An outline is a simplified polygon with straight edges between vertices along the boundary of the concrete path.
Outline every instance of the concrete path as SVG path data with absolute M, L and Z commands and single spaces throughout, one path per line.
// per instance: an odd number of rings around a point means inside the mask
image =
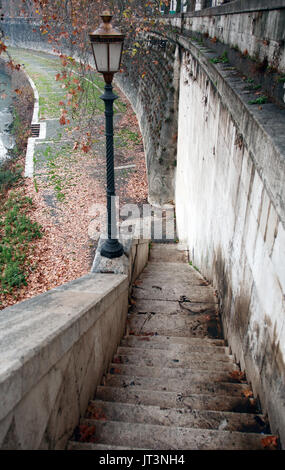
M 60 60 L 58 56 L 38 51 L 9 47 L 9 52 L 15 61 L 20 64 L 27 75 L 33 82 L 34 90 L 37 93 L 38 119 L 37 123 L 40 129 L 40 136 L 32 140 L 32 145 L 31 150 L 27 156 L 25 176 L 32 177 L 37 175 L 37 172 L 45 163 L 49 159 L 51 152 L 67 152 L 71 154 L 74 143 L 77 137 L 80 139 L 82 128 L 71 133 L 66 132 L 72 127 L 76 127 L 80 121 L 81 127 L 85 118 L 87 124 L 91 118 L 98 127 L 104 124 L 104 104 L 100 97 L 104 89 L 104 84 L 103 80 L 99 75 L 92 71 L 89 72 L 84 79 L 80 77 L 77 71 L 77 66 L 75 62 L 72 67 L 73 79 L 79 79 L 81 84 L 85 82 L 88 89 L 88 98 L 85 105 L 84 119 L 72 119 L 70 111 L 68 118 L 71 124 L 61 125 L 59 121 L 64 106 L 58 103 L 66 101 L 66 96 L 68 92 L 68 88 L 64 80 L 56 80 L 56 75 L 71 72 L 71 68 L 63 68 Z M 120 100 L 114 104 L 115 113 L 120 112 L 124 109 Z
M 266 438 L 269 428 L 259 409 L 244 375 L 240 370 L 221 336 L 217 296 L 206 280 L 188 263 L 187 252 L 178 251 L 176 244 L 154 244 L 151 249 L 149 263 L 133 287 L 133 299 L 129 312 L 126 333 L 101 384 L 97 389 L 95 399 L 90 402 L 85 419 L 80 423 L 68 445 L 68 449 L 119 450 L 123 449 L 230 450 L 256 450 L 265 448 L 262 440 Z
M 56 75 L 62 72 L 63 69 L 59 58 L 50 54 L 38 51 L 14 48 L 10 47 L 9 52 L 15 61 L 19 63 L 32 81 L 37 94 L 38 118 L 38 122 L 40 129 L 40 136 L 32 140 L 32 146 L 28 149 L 26 163 L 25 176 L 32 177 L 36 175 L 38 170 L 48 158 L 48 156 L 52 150 L 59 152 L 67 149 L 71 152 L 74 141 L 74 134 L 71 138 L 66 131 L 68 125 L 62 126 L 59 121 L 61 114 L 61 107 L 58 103 L 64 99 L 67 92 L 64 82 L 56 79 Z M 98 107 L 98 112 L 101 114 L 103 110 L 103 106 L 99 99 L 99 95 L 104 86 L 102 81 L 101 88 L 94 82 L 96 89 L 95 97 Z

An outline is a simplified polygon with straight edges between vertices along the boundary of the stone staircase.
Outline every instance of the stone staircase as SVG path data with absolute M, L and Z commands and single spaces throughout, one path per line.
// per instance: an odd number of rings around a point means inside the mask
M 218 299 L 206 280 L 188 263 L 187 252 L 178 251 L 176 244 L 154 244 L 151 250 L 149 262 L 134 286 L 125 335 L 102 383 L 97 389 L 94 401 L 90 402 L 85 418 L 76 429 L 67 448 L 73 450 L 103 450 L 140 449 L 211 450 L 220 449 L 257 450 L 266 448 L 272 439 L 266 419 L 261 414 L 248 383 L 231 355 L 222 337 L 218 313 Z

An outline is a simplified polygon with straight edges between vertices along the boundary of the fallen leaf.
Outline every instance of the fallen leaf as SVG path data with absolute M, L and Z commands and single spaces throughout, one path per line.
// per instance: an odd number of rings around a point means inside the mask
M 230 372 L 229 374 L 231 378 L 240 382 L 245 380 L 245 374 L 244 372 L 235 370 L 235 371 Z
M 80 425 L 79 428 L 79 442 L 95 442 L 95 426 L 84 425 Z
M 276 436 L 269 436 L 267 437 L 262 439 L 261 441 L 264 448 L 277 448 L 278 446 L 278 437 Z
M 113 360 L 114 363 L 118 363 L 121 364 L 122 362 L 122 360 L 120 356 L 115 356 Z

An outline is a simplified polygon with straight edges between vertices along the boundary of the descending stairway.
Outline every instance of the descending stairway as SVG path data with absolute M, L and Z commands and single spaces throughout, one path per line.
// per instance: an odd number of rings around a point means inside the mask
M 243 374 L 235 363 L 221 335 L 218 313 L 218 300 L 213 290 L 199 273 L 188 263 L 186 252 L 178 251 L 176 244 L 156 244 L 152 247 L 149 262 L 133 288 L 133 299 L 128 316 L 127 329 L 107 374 L 97 389 L 94 401 L 90 402 L 85 419 L 80 423 L 68 445 L 68 449 L 150 449 L 203 450 L 226 449 L 255 450 L 264 448 L 266 439 L 270 441 L 268 424 L 262 415 Z

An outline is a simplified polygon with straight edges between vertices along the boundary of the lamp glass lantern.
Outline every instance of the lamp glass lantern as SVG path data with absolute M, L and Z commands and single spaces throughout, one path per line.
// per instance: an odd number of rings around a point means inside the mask
M 103 73 L 105 79 L 112 78 L 114 73 L 118 72 L 120 68 L 124 39 L 125 35 L 121 33 L 118 29 L 112 26 L 111 21 L 113 15 L 110 12 L 106 11 L 100 15 L 103 21 L 97 30 L 89 34 L 96 67 L 98 72 Z

